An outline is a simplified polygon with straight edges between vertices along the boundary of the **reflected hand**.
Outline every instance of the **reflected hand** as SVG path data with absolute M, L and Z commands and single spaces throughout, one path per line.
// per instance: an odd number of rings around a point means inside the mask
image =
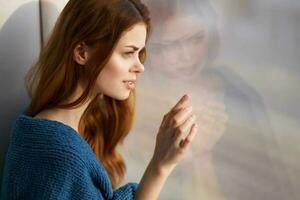
M 203 153 L 207 152 L 211 152 L 215 145 L 223 135 L 225 130 L 226 130 L 226 126 L 228 118 L 228 116 L 225 110 L 225 106 L 223 102 L 213 101 L 211 100 L 208 105 L 207 105 L 201 109 L 201 114 L 199 114 L 199 121 L 203 125 L 199 128 L 201 132 L 201 134 L 197 139 L 197 144 L 198 144 L 196 148 L 198 152 L 202 149 Z

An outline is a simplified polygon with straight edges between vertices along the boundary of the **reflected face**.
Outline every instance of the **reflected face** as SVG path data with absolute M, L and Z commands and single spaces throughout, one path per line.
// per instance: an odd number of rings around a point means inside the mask
M 96 93 L 102 93 L 115 99 L 120 100 L 124 100 L 128 98 L 132 90 L 134 90 L 136 84 L 137 74 L 144 71 L 144 67 L 140 60 L 139 54 L 143 51 L 145 47 L 146 37 L 146 28 L 145 24 L 140 23 L 135 25 L 130 29 L 128 31 L 124 32 L 117 44 L 108 62 L 104 67 L 100 73 L 97 79 L 96 88 Z
M 168 76 L 175 78 L 188 78 L 194 74 L 196 70 L 200 70 L 205 61 L 207 55 L 208 43 L 208 36 L 207 31 L 205 27 L 201 21 L 197 18 L 193 16 L 188 16 L 177 16 L 171 17 L 163 23 L 161 27 L 157 27 L 152 38 L 151 46 L 151 67 L 164 73 Z

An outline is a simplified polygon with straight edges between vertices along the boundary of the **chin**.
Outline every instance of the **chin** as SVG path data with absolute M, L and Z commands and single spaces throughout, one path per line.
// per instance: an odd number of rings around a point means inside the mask
M 128 93 L 124 93 L 123 95 L 107 95 L 114 99 L 121 101 L 128 99 L 130 95 L 130 92 L 126 92 Z

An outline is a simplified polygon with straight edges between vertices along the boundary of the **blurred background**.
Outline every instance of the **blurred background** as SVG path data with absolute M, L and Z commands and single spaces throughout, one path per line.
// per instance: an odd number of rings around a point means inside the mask
M 183 94 L 189 94 L 191 98 L 190 102 L 196 114 L 199 130 L 188 152 L 169 177 L 159 199 L 163 200 L 226 199 L 230 200 L 277 199 L 300 199 L 300 164 L 299 160 L 300 150 L 300 31 L 300 1 L 294 0 L 184 0 L 145 0 L 152 14 L 153 28 L 148 45 L 148 59 L 137 85 L 137 113 L 134 128 L 120 149 L 126 161 L 127 172 L 125 181 L 139 181 L 153 153 L 156 135 L 164 114 L 170 110 Z M 4 157 L 9 139 L 10 124 L 19 113 L 24 110 L 29 100 L 24 87 L 24 75 L 38 55 L 40 48 L 49 35 L 57 17 L 68 0 L 45 0 L 37 1 L 18 0 L 8 1 L 0 0 L 0 60 L 1 102 L 0 123 L 1 127 L 0 154 L 0 169 L 2 173 Z

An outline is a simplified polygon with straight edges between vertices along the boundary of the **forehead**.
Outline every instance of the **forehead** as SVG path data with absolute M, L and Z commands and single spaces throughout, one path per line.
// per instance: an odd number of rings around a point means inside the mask
M 166 42 L 166 43 L 170 41 L 180 40 L 180 39 L 195 35 L 196 34 L 202 32 L 206 30 L 204 22 L 199 17 L 191 15 L 178 15 L 176 16 L 171 16 L 166 20 L 164 22 L 160 22 L 159 26 L 158 26 L 154 29 L 156 29 L 153 34 L 153 41 L 162 42 Z
M 142 47 L 145 46 L 147 32 L 146 29 L 146 25 L 142 23 L 140 23 L 135 25 L 134 25 L 128 30 L 124 32 L 121 36 L 117 46 L 132 45 L 134 45 L 138 47 Z

